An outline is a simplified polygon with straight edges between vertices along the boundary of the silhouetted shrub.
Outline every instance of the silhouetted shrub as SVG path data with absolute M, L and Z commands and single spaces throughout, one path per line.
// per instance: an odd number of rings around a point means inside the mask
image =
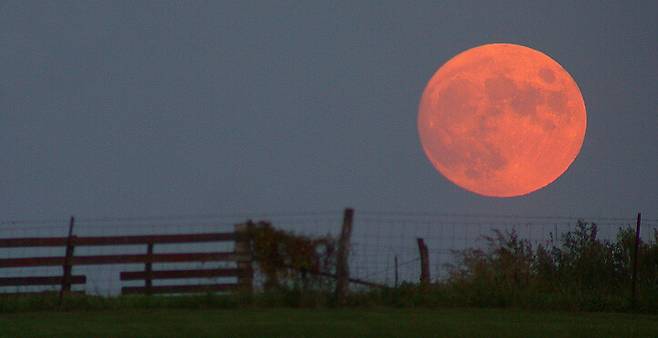
M 252 250 L 257 266 L 265 279 L 263 285 L 266 290 L 284 288 L 286 293 L 291 289 L 299 289 L 303 290 L 315 288 L 326 289 L 330 286 L 331 280 L 317 276 L 319 272 L 331 272 L 335 270 L 336 242 L 330 235 L 313 238 L 274 228 L 269 222 L 248 223 L 248 235 L 252 245 Z
M 492 236 L 483 236 L 487 244 L 486 249 L 467 249 L 454 252 L 458 259 L 457 263 L 448 266 L 450 274 L 446 284 L 465 304 L 481 306 L 516 306 L 540 308 L 567 308 L 583 310 L 622 310 L 629 307 L 630 287 L 635 236 L 633 230 L 620 228 L 614 242 L 597 239 L 597 224 L 579 221 L 574 230 L 563 235 L 559 242 L 553 245 L 538 245 L 534 249 L 529 241 L 519 238 L 515 231 L 494 231 Z M 654 240 L 652 244 L 641 242 L 638 251 L 638 304 L 640 309 L 658 312 L 658 245 Z M 654 234 L 658 241 L 658 233 Z

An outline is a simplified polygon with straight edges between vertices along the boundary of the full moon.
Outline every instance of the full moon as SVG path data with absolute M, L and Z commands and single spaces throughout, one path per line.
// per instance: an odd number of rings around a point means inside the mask
M 560 64 L 544 53 L 521 45 L 496 43 L 484 45 L 463 51 L 442 65 L 431 78 L 424 90 L 419 104 L 418 127 L 421 144 L 427 157 L 435 168 L 450 181 L 467 190 L 484 196 L 509 197 L 525 195 L 549 185 L 565 172 L 578 155 L 584 140 L 587 121 L 585 104 L 576 82 Z

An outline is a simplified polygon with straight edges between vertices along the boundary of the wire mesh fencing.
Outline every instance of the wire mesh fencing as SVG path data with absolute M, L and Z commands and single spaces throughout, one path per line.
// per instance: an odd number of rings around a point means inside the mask
M 604 241 L 614 241 L 619 233 L 620 229 L 635 229 L 636 218 L 574 217 L 499 215 L 479 215 L 375 212 L 361 211 L 355 220 L 355 233 L 352 240 L 354 246 L 353 273 L 360 278 L 390 285 L 405 282 L 418 282 L 421 274 L 420 254 L 417 239 L 421 237 L 428 248 L 430 275 L 431 280 L 441 280 L 448 277 L 450 266 L 458 263 L 457 253 L 465 249 L 487 249 L 488 244 L 487 237 L 492 238 L 496 231 L 507 233 L 515 232 L 519 239 L 526 240 L 535 248 L 539 245 L 546 247 L 559 246 L 564 236 L 575 231 L 579 221 L 596 224 L 597 230 L 597 238 Z M 645 220 L 641 229 L 641 239 L 645 242 L 656 243 L 657 220 Z

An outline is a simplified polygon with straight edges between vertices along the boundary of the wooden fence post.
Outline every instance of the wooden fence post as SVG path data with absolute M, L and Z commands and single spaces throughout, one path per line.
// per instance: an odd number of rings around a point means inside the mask
M 421 268 L 420 281 L 421 287 L 425 287 L 429 284 L 430 280 L 429 261 L 428 250 L 426 244 L 422 238 L 417 238 L 417 241 L 419 249 L 420 256 Z
M 343 222 L 338 245 L 336 268 L 336 276 L 337 276 L 335 293 L 338 304 L 345 304 L 349 283 L 349 269 L 348 262 L 350 247 L 350 242 L 352 230 L 354 210 L 350 208 L 344 210 Z
M 634 246 L 633 259 L 632 273 L 631 294 L 631 304 L 634 309 L 636 305 L 636 294 L 637 274 L 638 260 L 638 256 L 640 237 L 641 217 L 641 213 L 638 213 L 637 216 L 636 229 Z
M 238 286 L 241 291 L 253 292 L 253 275 L 251 242 L 248 237 L 248 231 L 251 227 L 251 220 L 246 223 L 234 225 L 234 231 L 236 236 L 235 243 L 235 251 L 237 267 L 240 272 L 238 278 Z
M 152 294 L 152 289 L 153 273 L 152 268 L 153 248 L 154 244 L 151 242 L 147 244 L 147 256 L 148 258 L 146 263 L 145 264 L 145 292 L 148 296 Z
M 64 294 L 71 291 L 72 260 L 75 246 L 73 232 L 75 222 L 75 218 L 71 215 L 70 219 L 68 233 L 65 256 L 64 262 L 62 268 L 63 272 L 59 296 L 59 300 L 60 306 L 62 302 Z

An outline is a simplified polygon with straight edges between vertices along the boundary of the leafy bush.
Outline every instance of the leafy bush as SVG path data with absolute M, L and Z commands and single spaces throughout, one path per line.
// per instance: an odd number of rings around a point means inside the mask
M 487 306 L 514 306 L 544 308 L 569 308 L 583 310 L 622 310 L 629 307 L 632 260 L 635 238 L 633 229 L 619 229 L 616 240 L 612 242 L 597 239 L 597 224 L 579 221 L 574 231 L 564 234 L 557 245 L 539 245 L 534 249 L 529 241 L 519 238 L 515 231 L 502 232 L 495 230 L 492 236 L 485 236 L 486 249 L 467 249 L 454 252 L 459 262 L 448 266 L 450 275 L 446 283 L 459 299 L 468 305 Z M 658 312 L 658 245 L 641 242 L 638 251 L 638 304 L 641 309 Z
M 264 285 L 265 290 L 283 289 L 292 288 L 309 289 L 313 288 L 326 289 L 330 287 L 328 279 L 318 277 L 318 272 L 330 272 L 335 270 L 336 254 L 336 241 L 330 235 L 314 238 L 295 234 L 291 232 L 273 228 L 269 222 L 252 223 L 248 222 L 248 235 L 252 245 L 252 251 L 260 271 L 265 276 Z

